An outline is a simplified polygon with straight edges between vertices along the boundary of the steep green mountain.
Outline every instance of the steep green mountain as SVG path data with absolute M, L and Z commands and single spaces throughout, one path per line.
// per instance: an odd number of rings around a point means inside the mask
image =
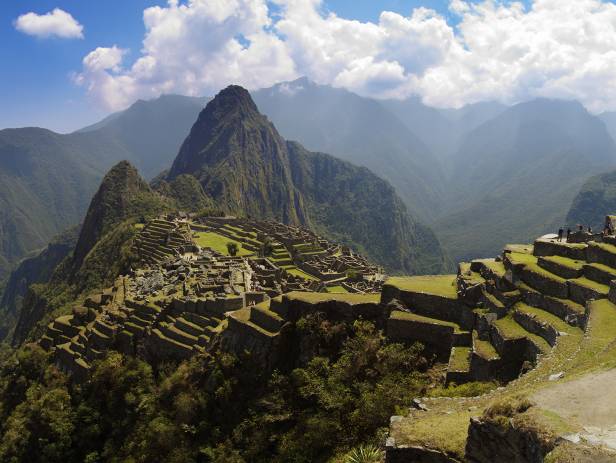
M 568 226 L 573 227 L 579 224 L 586 226 L 590 226 L 596 230 L 603 230 L 605 215 L 609 213 L 616 213 L 616 170 L 606 173 L 591 177 L 582 186 L 580 190 L 573 200 L 571 207 L 568 212 L 566 222 Z
M 122 112 L 115 113 L 94 125 L 81 129 L 80 133 L 92 132 L 103 138 L 114 139 L 128 154 L 127 159 L 133 163 L 145 178 L 152 178 L 162 171 L 168 168 L 190 128 L 208 98 L 202 98 L 174 95 L 163 95 L 158 98 L 148 101 L 139 100 Z
M 34 128 L 18 129 L 8 129 L 0 131 L 0 281 L 7 276 L 9 268 L 29 253 L 45 246 L 52 237 L 80 221 L 108 162 L 125 154 L 121 147 L 110 140 L 89 134 L 60 135 L 44 129 Z
M 571 202 L 585 180 L 590 176 L 613 167 L 616 162 L 616 146 L 599 119 L 589 114 L 579 103 L 539 99 L 512 107 L 468 134 L 458 150 L 451 179 L 447 205 L 435 228 L 446 248 L 456 260 L 495 255 L 504 243 L 519 241 L 525 242 L 533 237 L 552 231 L 563 225 Z
M 129 217 L 146 216 L 154 214 L 160 210 L 162 198 L 158 199 L 158 196 L 140 176 L 136 169 L 127 161 L 122 161 L 116 165 L 105 175 L 97 192 L 92 199 L 81 230 L 80 236 L 74 251 L 72 264 L 74 269 L 79 269 L 85 258 L 97 242 L 114 227 Z
M 79 235 L 79 227 L 75 226 L 54 238 L 42 252 L 35 256 L 24 259 L 10 275 L 0 301 L 0 341 L 10 336 L 17 322 L 25 296 L 31 284 L 47 283 L 57 265 L 73 251 Z
M 417 272 L 439 272 L 443 265 L 443 257 L 438 242 L 430 230 L 414 222 L 391 186 L 365 168 L 361 168 L 327 155 L 308 152 L 297 144 L 286 142 L 278 133 L 272 123 L 259 112 L 248 92 L 241 87 L 231 86 L 219 93 L 200 114 L 183 144 L 168 175 L 170 181 L 183 174 L 191 174 L 199 180 L 206 194 L 214 199 L 216 204 L 231 213 L 259 217 L 270 217 L 287 223 L 307 225 L 329 236 L 356 246 L 373 259 L 394 271 Z
M 149 179 L 169 166 L 206 99 L 170 95 L 146 102 L 140 100 L 124 111 L 113 115 L 96 124 L 71 134 L 58 134 L 45 129 L 35 128 L 8 129 L 0 131 L 0 282 L 6 278 L 10 269 L 28 254 L 44 247 L 52 237 L 81 220 L 91 197 L 104 174 L 113 164 L 123 159 L 131 160 Z
M 22 343 L 40 320 L 51 316 L 54 310 L 61 309 L 66 302 L 73 300 L 89 290 L 110 285 L 118 274 L 128 271 L 132 257 L 130 251 L 132 240 L 136 234 L 135 221 L 154 217 L 165 211 L 176 207 L 175 202 L 152 190 L 128 161 L 121 161 L 106 174 L 91 201 L 76 244 L 50 275 L 46 274 L 46 278 L 39 278 L 38 284 L 30 287 L 24 299 L 13 337 L 13 344 Z M 37 259 L 42 260 L 41 254 Z
M 378 101 L 364 98 L 345 90 L 316 84 L 303 77 L 297 81 L 278 84 L 270 88 L 251 93 L 260 111 L 270 119 L 284 138 L 297 141 L 310 150 L 329 153 L 338 158 L 366 167 L 393 185 L 411 213 L 424 218 L 433 218 L 435 209 L 441 205 L 444 181 L 440 165 L 427 146 L 416 136 L 418 132 L 407 127 Z

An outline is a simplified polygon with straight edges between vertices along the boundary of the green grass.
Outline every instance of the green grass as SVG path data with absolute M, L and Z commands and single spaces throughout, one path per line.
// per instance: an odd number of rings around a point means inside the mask
M 515 265 L 518 264 L 522 264 L 526 265 L 531 264 L 536 264 L 537 259 L 534 255 L 526 253 L 516 252 L 507 253 L 507 257 L 510 262 Z
M 616 279 L 616 269 L 606 265 L 598 263 L 588 263 L 587 265 L 588 267 L 592 267 L 603 272 L 613 275 L 614 279 Z
M 423 323 L 435 324 L 439 325 L 453 328 L 455 333 L 459 333 L 464 331 L 460 329 L 458 324 L 451 322 L 445 321 L 438 319 L 427 317 L 415 313 L 400 311 L 392 311 L 390 318 L 400 320 L 406 320 L 418 322 Z
M 552 262 L 560 266 L 569 268 L 575 270 L 581 270 L 586 262 L 582 260 L 576 260 L 560 256 L 545 256 L 541 258 L 546 261 Z
M 492 344 L 490 342 L 479 339 L 477 335 L 477 332 L 473 332 L 473 341 L 476 353 L 481 357 L 487 360 L 499 358 L 499 355 Z
M 294 268 L 287 269 L 286 272 L 294 276 L 300 277 L 306 280 L 316 281 L 320 281 L 319 279 L 299 269 L 294 267 Z
M 457 299 L 456 275 L 429 275 L 425 276 L 403 277 L 390 277 L 385 284 L 393 286 L 403 291 L 408 291 L 428 294 L 440 296 L 452 299 Z
M 327 292 L 332 293 L 348 293 L 348 292 L 344 287 L 337 285 L 338 286 L 327 287 Z
M 569 281 L 575 282 L 583 286 L 594 290 L 602 294 L 607 295 L 609 291 L 609 286 L 604 285 L 584 277 L 581 278 L 575 279 Z
M 253 255 L 254 253 L 243 248 L 241 243 L 219 234 L 212 232 L 204 232 L 200 231 L 195 233 L 195 241 L 199 246 L 211 248 L 213 250 L 227 256 L 229 255 L 227 248 L 227 243 L 232 242 L 236 243 L 238 247 L 238 256 L 244 256 Z
M 578 328 L 573 327 L 558 317 L 546 311 L 528 305 L 520 302 L 515 305 L 514 308 L 519 311 L 536 317 L 540 320 L 547 323 L 556 329 L 561 332 L 571 333 L 575 330 L 582 331 Z
M 507 251 L 526 254 L 532 254 L 534 249 L 534 246 L 529 244 L 507 244 L 504 249 Z
M 380 294 L 366 294 L 344 293 L 318 293 L 308 292 L 292 291 L 284 296 L 290 300 L 296 300 L 311 303 L 317 303 L 327 301 L 339 301 L 351 304 L 372 303 L 379 303 L 380 299 Z
M 550 352 L 551 346 L 543 338 L 527 331 L 513 319 L 512 314 L 509 314 L 493 323 L 497 327 L 503 338 L 510 340 L 523 338 L 527 338 L 534 342 L 544 353 Z
M 470 358 L 471 348 L 458 346 L 452 349 L 449 365 L 449 371 L 468 371 L 470 368 Z
M 608 243 L 595 242 L 591 242 L 590 245 L 593 246 L 598 247 L 603 250 L 610 253 L 615 254 L 616 254 L 616 246 L 613 245 Z

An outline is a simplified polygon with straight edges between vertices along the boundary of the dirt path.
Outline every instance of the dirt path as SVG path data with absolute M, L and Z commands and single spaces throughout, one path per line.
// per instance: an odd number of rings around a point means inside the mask
M 583 431 L 570 437 L 574 440 L 579 436 L 592 443 L 606 445 L 616 450 L 616 368 L 608 371 L 593 373 L 571 381 L 559 380 L 552 385 L 543 389 L 530 398 L 542 408 L 554 412 L 573 425 L 580 427 Z

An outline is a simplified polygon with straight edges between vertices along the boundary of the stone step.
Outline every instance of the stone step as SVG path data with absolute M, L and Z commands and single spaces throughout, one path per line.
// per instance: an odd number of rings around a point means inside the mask
M 275 332 L 279 331 L 284 321 L 279 315 L 271 311 L 264 307 L 257 306 L 250 307 L 250 316 L 249 320 L 257 325 L 258 325 L 270 332 Z
M 538 258 L 538 265 L 542 268 L 565 279 L 569 279 L 578 278 L 582 276 L 584 272 L 583 268 L 586 262 L 582 260 L 576 260 L 559 256 L 546 256 Z
M 559 333 L 558 326 L 562 326 L 563 321 L 551 314 L 540 309 L 534 308 L 523 303 L 519 303 L 514 306 L 513 319 L 527 331 L 543 338 L 551 347 L 555 346 Z
M 591 299 L 602 299 L 607 298 L 609 291 L 609 286 L 604 285 L 588 279 L 588 278 L 584 277 L 568 281 L 570 298 L 579 304 L 584 305 Z
M 178 355 L 183 358 L 188 358 L 194 354 L 194 351 L 192 345 L 189 345 L 168 337 L 159 329 L 153 329 L 152 334 L 159 343 L 164 351 L 168 350 Z
M 184 331 L 173 325 L 161 324 L 159 328 L 162 333 L 167 337 L 183 344 L 192 346 L 193 344 L 197 343 L 197 337 L 190 334 Z
M 488 311 L 496 314 L 500 317 L 504 316 L 508 310 L 505 306 L 498 298 L 491 294 L 486 290 L 484 290 L 480 299 L 484 306 Z
M 521 270 L 517 271 L 520 279 L 531 287 L 545 295 L 562 298 L 568 298 L 569 292 L 567 280 L 538 266 L 538 264 L 528 263 L 521 268 Z
M 212 317 L 206 317 L 202 315 L 191 312 L 185 312 L 182 316 L 192 323 L 196 324 L 203 328 L 215 326 L 219 325 L 220 319 Z
M 583 243 L 573 243 L 559 242 L 553 239 L 547 240 L 543 239 L 539 239 L 534 242 L 533 253 L 536 256 L 559 256 L 577 260 L 586 260 L 586 253 L 587 245 Z
M 588 263 L 599 263 L 608 266 L 612 268 L 616 268 L 616 246 L 606 243 L 590 242 L 586 251 L 587 259 Z
M 528 331 L 515 320 L 512 314 L 507 315 L 507 316 L 497 320 L 491 325 L 496 329 L 492 331 L 492 343 L 501 357 L 505 357 L 507 353 L 507 348 L 502 344 L 508 341 L 516 341 L 525 340 L 535 345 L 539 353 L 545 354 L 549 352 L 551 347 L 543 338 Z
M 204 328 L 187 320 L 182 317 L 178 317 L 175 322 L 175 326 L 180 330 L 189 334 L 193 336 L 198 337 L 204 333 Z
M 591 263 L 584 266 L 584 276 L 590 280 L 594 281 L 601 284 L 609 286 L 611 280 L 616 280 L 616 269 L 603 264 L 595 263 Z
M 453 347 L 450 354 L 446 376 L 446 384 L 454 383 L 457 384 L 462 384 L 470 380 L 471 360 L 472 347 L 460 347 Z
M 131 321 L 129 321 L 124 324 L 124 328 L 131 333 L 138 336 L 142 335 L 145 331 L 145 327 Z

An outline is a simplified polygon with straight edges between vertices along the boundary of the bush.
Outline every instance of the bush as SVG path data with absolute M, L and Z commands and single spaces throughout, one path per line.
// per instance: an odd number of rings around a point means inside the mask
M 377 463 L 383 461 L 383 456 L 381 451 L 377 447 L 370 445 L 362 445 L 351 450 L 347 455 L 343 463 Z

